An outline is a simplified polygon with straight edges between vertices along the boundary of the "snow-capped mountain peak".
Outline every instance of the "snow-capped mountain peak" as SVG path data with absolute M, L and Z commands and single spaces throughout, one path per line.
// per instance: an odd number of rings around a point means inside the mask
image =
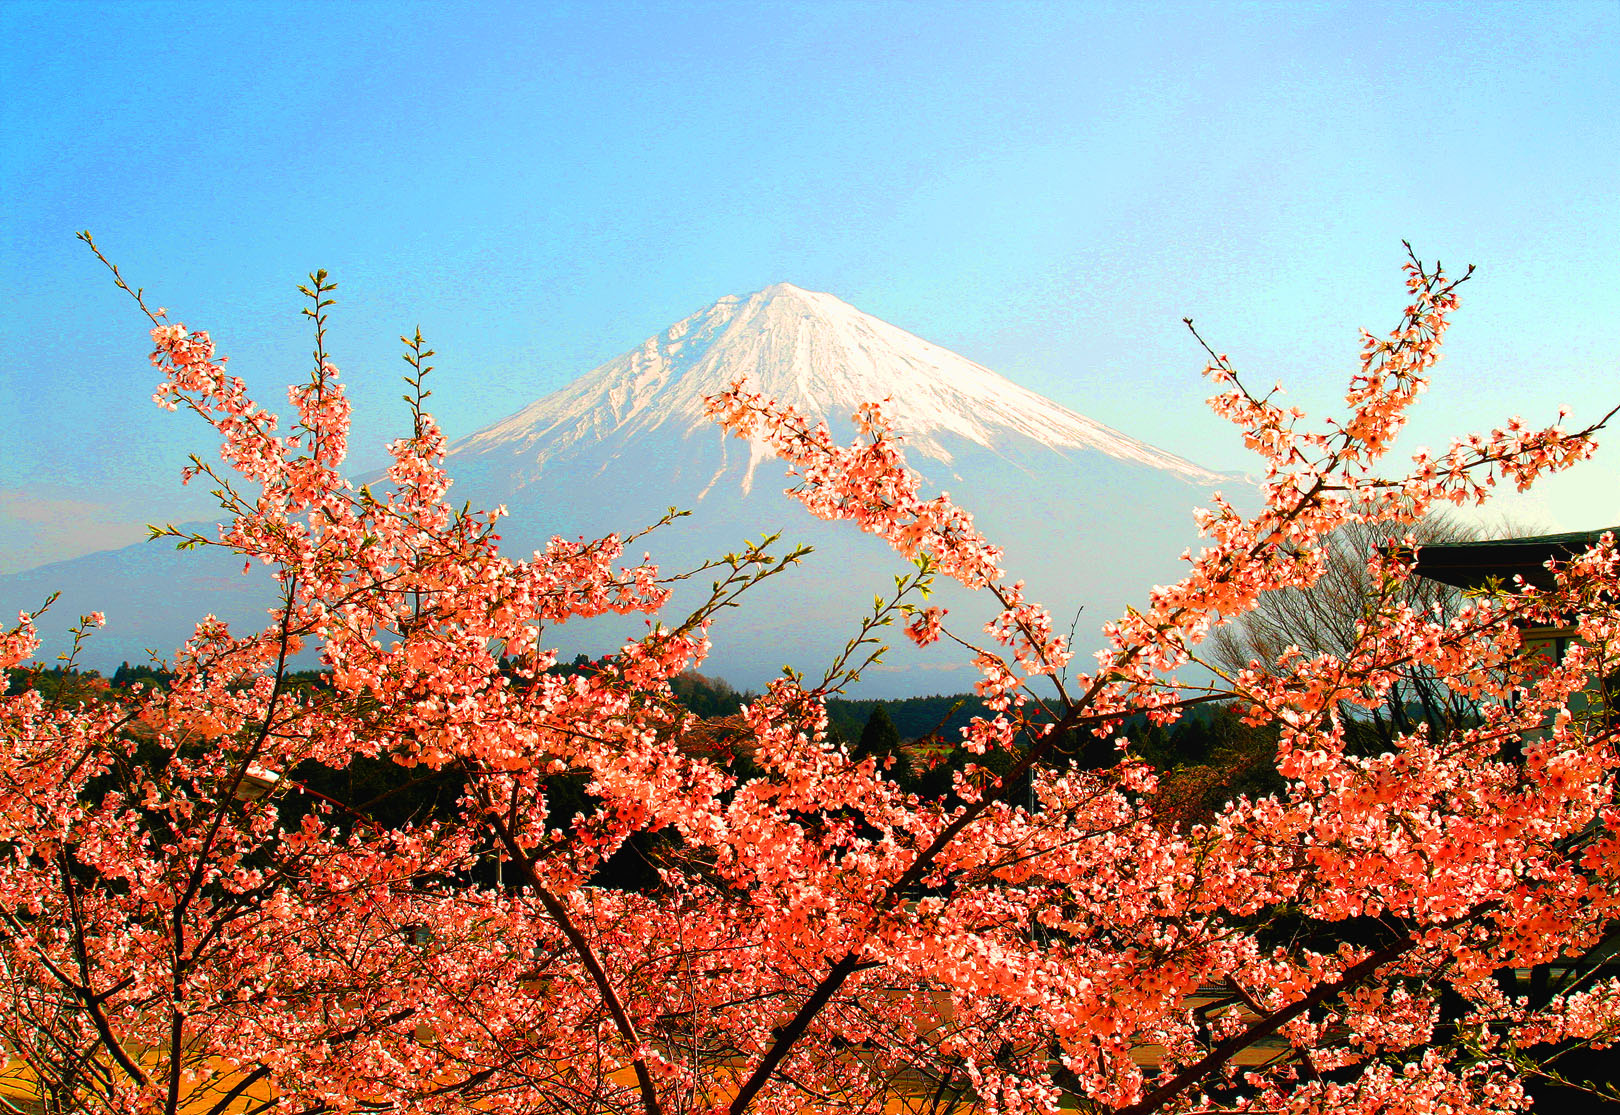
M 958 438 L 993 451 L 1009 435 L 1057 450 L 1093 450 L 1204 483 L 1216 478 L 1206 470 L 1075 413 L 975 363 L 854 308 L 831 294 L 808 291 L 783 281 L 751 295 L 724 297 L 565 387 L 459 442 L 452 450 L 463 458 L 515 453 L 530 476 L 544 470 L 547 459 L 598 441 L 629 442 L 673 424 L 683 438 L 707 426 L 702 401 L 741 377 L 766 395 L 823 418 L 844 419 L 865 401 L 889 399 L 884 409 L 906 439 L 909 453 L 946 463 L 952 461 L 951 441 Z

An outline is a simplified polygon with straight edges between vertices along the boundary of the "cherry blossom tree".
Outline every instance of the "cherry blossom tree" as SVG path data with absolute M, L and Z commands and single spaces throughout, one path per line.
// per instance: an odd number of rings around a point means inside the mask
M 1202 652 L 1211 633 L 1278 588 L 1307 588 L 1324 573 L 1330 532 L 1357 523 L 1400 541 L 1431 507 L 1473 501 L 1589 456 L 1595 430 L 1511 423 L 1385 472 L 1383 463 L 1438 355 L 1461 282 L 1409 260 L 1409 307 L 1387 338 L 1365 335 L 1342 415 L 1316 423 L 1247 388 L 1225 356 L 1210 352 L 1214 400 L 1266 468 L 1254 515 L 1216 497 L 1184 576 L 1105 628 L 1106 646 L 1085 670 L 964 509 L 921 494 L 879 402 L 860 410 L 855 443 L 739 384 L 710 402 L 717 421 L 781 454 L 808 509 L 878 535 L 914 562 L 822 675 L 788 674 L 744 709 L 750 766 L 733 764 L 673 699 L 670 680 L 701 663 L 712 623 L 803 554 L 753 542 L 702 569 L 714 588 L 689 615 L 669 615 L 670 573 L 623 558 L 635 536 L 552 544 L 522 561 L 498 551 L 498 517 L 449 503 L 442 433 L 422 406 L 431 350 L 407 337 L 410 424 L 377 491 L 343 478 L 350 408 L 324 342 L 334 286 L 318 271 L 304 289 L 315 334 L 315 370 L 289 392 L 291 426 L 250 400 L 209 337 L 150 310 L 160 405 L 195 411 L 220 435 L 222 466 L 193 458 L 186 478 L 207 477 L 230 519 L 217 538 L 156 529 L 183 546 L 221 546 L 271 571 L 281 596 L 265 629 L 240 633 L 207 616 L 173 659 L 171 683 L 52 699 L 28 689 L 0 705 L 0 984 L 9 1049 L 61 1109 L 130 1112 L 880 1112 L 889 1101 L 937 1111 L 1513 1111 L 1558 1051 L 1620 1035 L 1620 980 L 1596 963 L 1536 1002 L 1504 992 L 1504 972 L 1592 957 L 1616 925 L 1620 841 L 1613 719 L 1580 694 L 1620 656 L 1620 561 L 1612 537 L 1565 565 L 1554 590 L 1506 592 L 1433 615 L 1392 589 L 1411 575 L 1409 550 L 1376 551 L 1367 565 L 1376 604 L 1337 653 L 1284 648 L 1273 660 L 1226 668 Z M 917 643 L 972 656 L 989 709 L 958 743 L 976 757 L 940 799 L 905 792 L 884 763 L 829 740 L 824 702 L 869 663 L 890 623 Z M 1282 793 L 1232 802 L 1209 823 L 1183 824 L 1157 807 L 1157 773 L 1123 746 L 1122 723 L 1141 714 L 1168 725 L 1192 705 L 1220 699 L 1277 734 Z M 311 776 L 366 759 L 458 779 L 455 807 L 400 822 L 316 793 Z M 1479 708 L 1477 725 L 1397 734 L 1381 755 L 1347 753 L 1346 732 L 1415 667 Z M 546 628 L 608 611 L 646 613 L 648 630 L 589 671 L 557 672 Z M 989 596 L 999 612 L 981 632 L 958 630 L 926 594 L 944 576 Z M 601 866 L 636 840 L 652 850 L 657 881 L 635 889 L 601 886 Z M 1581 635 L 1561 662 L 1522 652 L 1519 625 L 1556 618 Z M 1122 741 L 1112 767 L 1080 770 L 1057 744 L 1075 731 Z M 24 663 L 38 646 L 34 615 L 0 640 L 4 665 Z M 321 656 L 323 684 L 295 686 L 289 663 L 306 646 Z M 553 789 L 566 780 L 583 789 L 585 809 L 565 817 Z M 478 870 L 491 855 L 504 861 L 499 886 Z

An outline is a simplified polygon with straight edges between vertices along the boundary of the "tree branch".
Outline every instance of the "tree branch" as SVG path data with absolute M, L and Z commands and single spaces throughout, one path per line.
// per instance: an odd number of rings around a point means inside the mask
M 618 1031 L 632 1052 L 632 1063 L 646 1115 L 662 1115 L 662 1111 L 642 1049 L 642 1040 L 633 1022 L 590 944 L 571 919 L 565 905 L 548 889 L 535 870 L 533 859 L 521 849 L 510 828 L 499 815 L 491 813 L 495 830 L 517 867 L 534 889 L 547 913 L 563 932 L 595 985 Z
M 1417 947 L 1418 941 L 1415 935 L 1385 947 L 1348 968 L 1337 980 L 1319 986 L 1292 1004 L 1258 1020 L 1241 1032 L 1216 1045 L 1204 1058 L 1181 1071 L 1136 1103 L 1116 1110 L 1118 1115 L 1147 1115 L 1224 1065 L 1239 1052 L 1277 1031 L 1292 1020 L 1374 974 L 1377 969 Z M 1433 928 L 1450 928 L 1471 920 L 1500 904 L 1494 901 L 1480 904 L 1461 916 Z

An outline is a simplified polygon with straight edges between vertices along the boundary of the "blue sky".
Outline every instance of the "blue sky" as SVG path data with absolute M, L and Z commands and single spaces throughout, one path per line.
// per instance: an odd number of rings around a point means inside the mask
M 1402 237 L 1429 259 L 1479 264 L 1431 392 L 1405 445 L 1435 444 L 1518 413 L 1543 421 L 1562 403 L 1589 417 L 1620 401 L 1620 4 L 451 4 L 0 4 L 0 278 L 9 299 L 0 398 L 0 573 L 133 540 L 142 522 L 198 516 L 208 498 L 176 487 L 186 452 L 213 452 L 197 422 L 153 408 L 143 321 L 72 235 L 81 228 L 179 320 L 212 331 L 262 397 L 303 376 L 309 345 L 294 284 L 323 266 L 342 284 L 330 344 L 359 408 L 354 464 L 363 469 L 402 426 L 396 336 L 419 323 L 439 354 L 434 407 L 453 436 L 492 422 L 719 297 L 784 281 L 827 291 L 1092 416 L 1214 468 L 1245 468 L 1242 447 L 1204 408 L 1199 353 L 1180 322 L 1187 315 L 1261 385 L 1282 379 L 1297 403 L 1318 414 L 1336 405 L 1355 356 L 1357 326 L 1385 329 L 1399 312 Z M 1568 530 L 1620 522 L 1620 454 L 1613 450 L 1517 512 Z

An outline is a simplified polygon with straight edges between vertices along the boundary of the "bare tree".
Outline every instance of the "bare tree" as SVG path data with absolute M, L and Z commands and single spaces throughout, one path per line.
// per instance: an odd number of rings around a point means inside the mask
M 1210 642 L 1213 663 L 1225 671 L 1238 671 L 1257 661 L 1263 668 L 1272 668 L 1291 646 L 1310 655 L 1348 656 L 1360 640 L 1360 626 L 1372 617 L 1380 582 L 1368 569 L 1375 552 L 1392 542 L 1388 524 L 1351 523 L 1326 536 L 1326 571 L 1310 589 L 1285 588 L 1265 594 L 1253 612 L 1218 630 Z M 1469 722 L 1475 714 L 1473 702 L 1455 692 L 1425 667 L 1407 667 L 1384 701 L 1368 713 L 1358 707 L 1350 721 L 1366 725 L 1373 740 L 1383 744 L 1425 722 L 1436 732 Z M 1443 513 L 1429 513 L 1413 525 L 1410 531 L 1419 545 L 1468 542 L 1515 533 L 1510 524 L 1487 530 Z M 1463 603 L 1464 591 L 1428 578 L 1411 577 L 1400 586 L 1402 602 L 1421 612 L 1450 617 Z

